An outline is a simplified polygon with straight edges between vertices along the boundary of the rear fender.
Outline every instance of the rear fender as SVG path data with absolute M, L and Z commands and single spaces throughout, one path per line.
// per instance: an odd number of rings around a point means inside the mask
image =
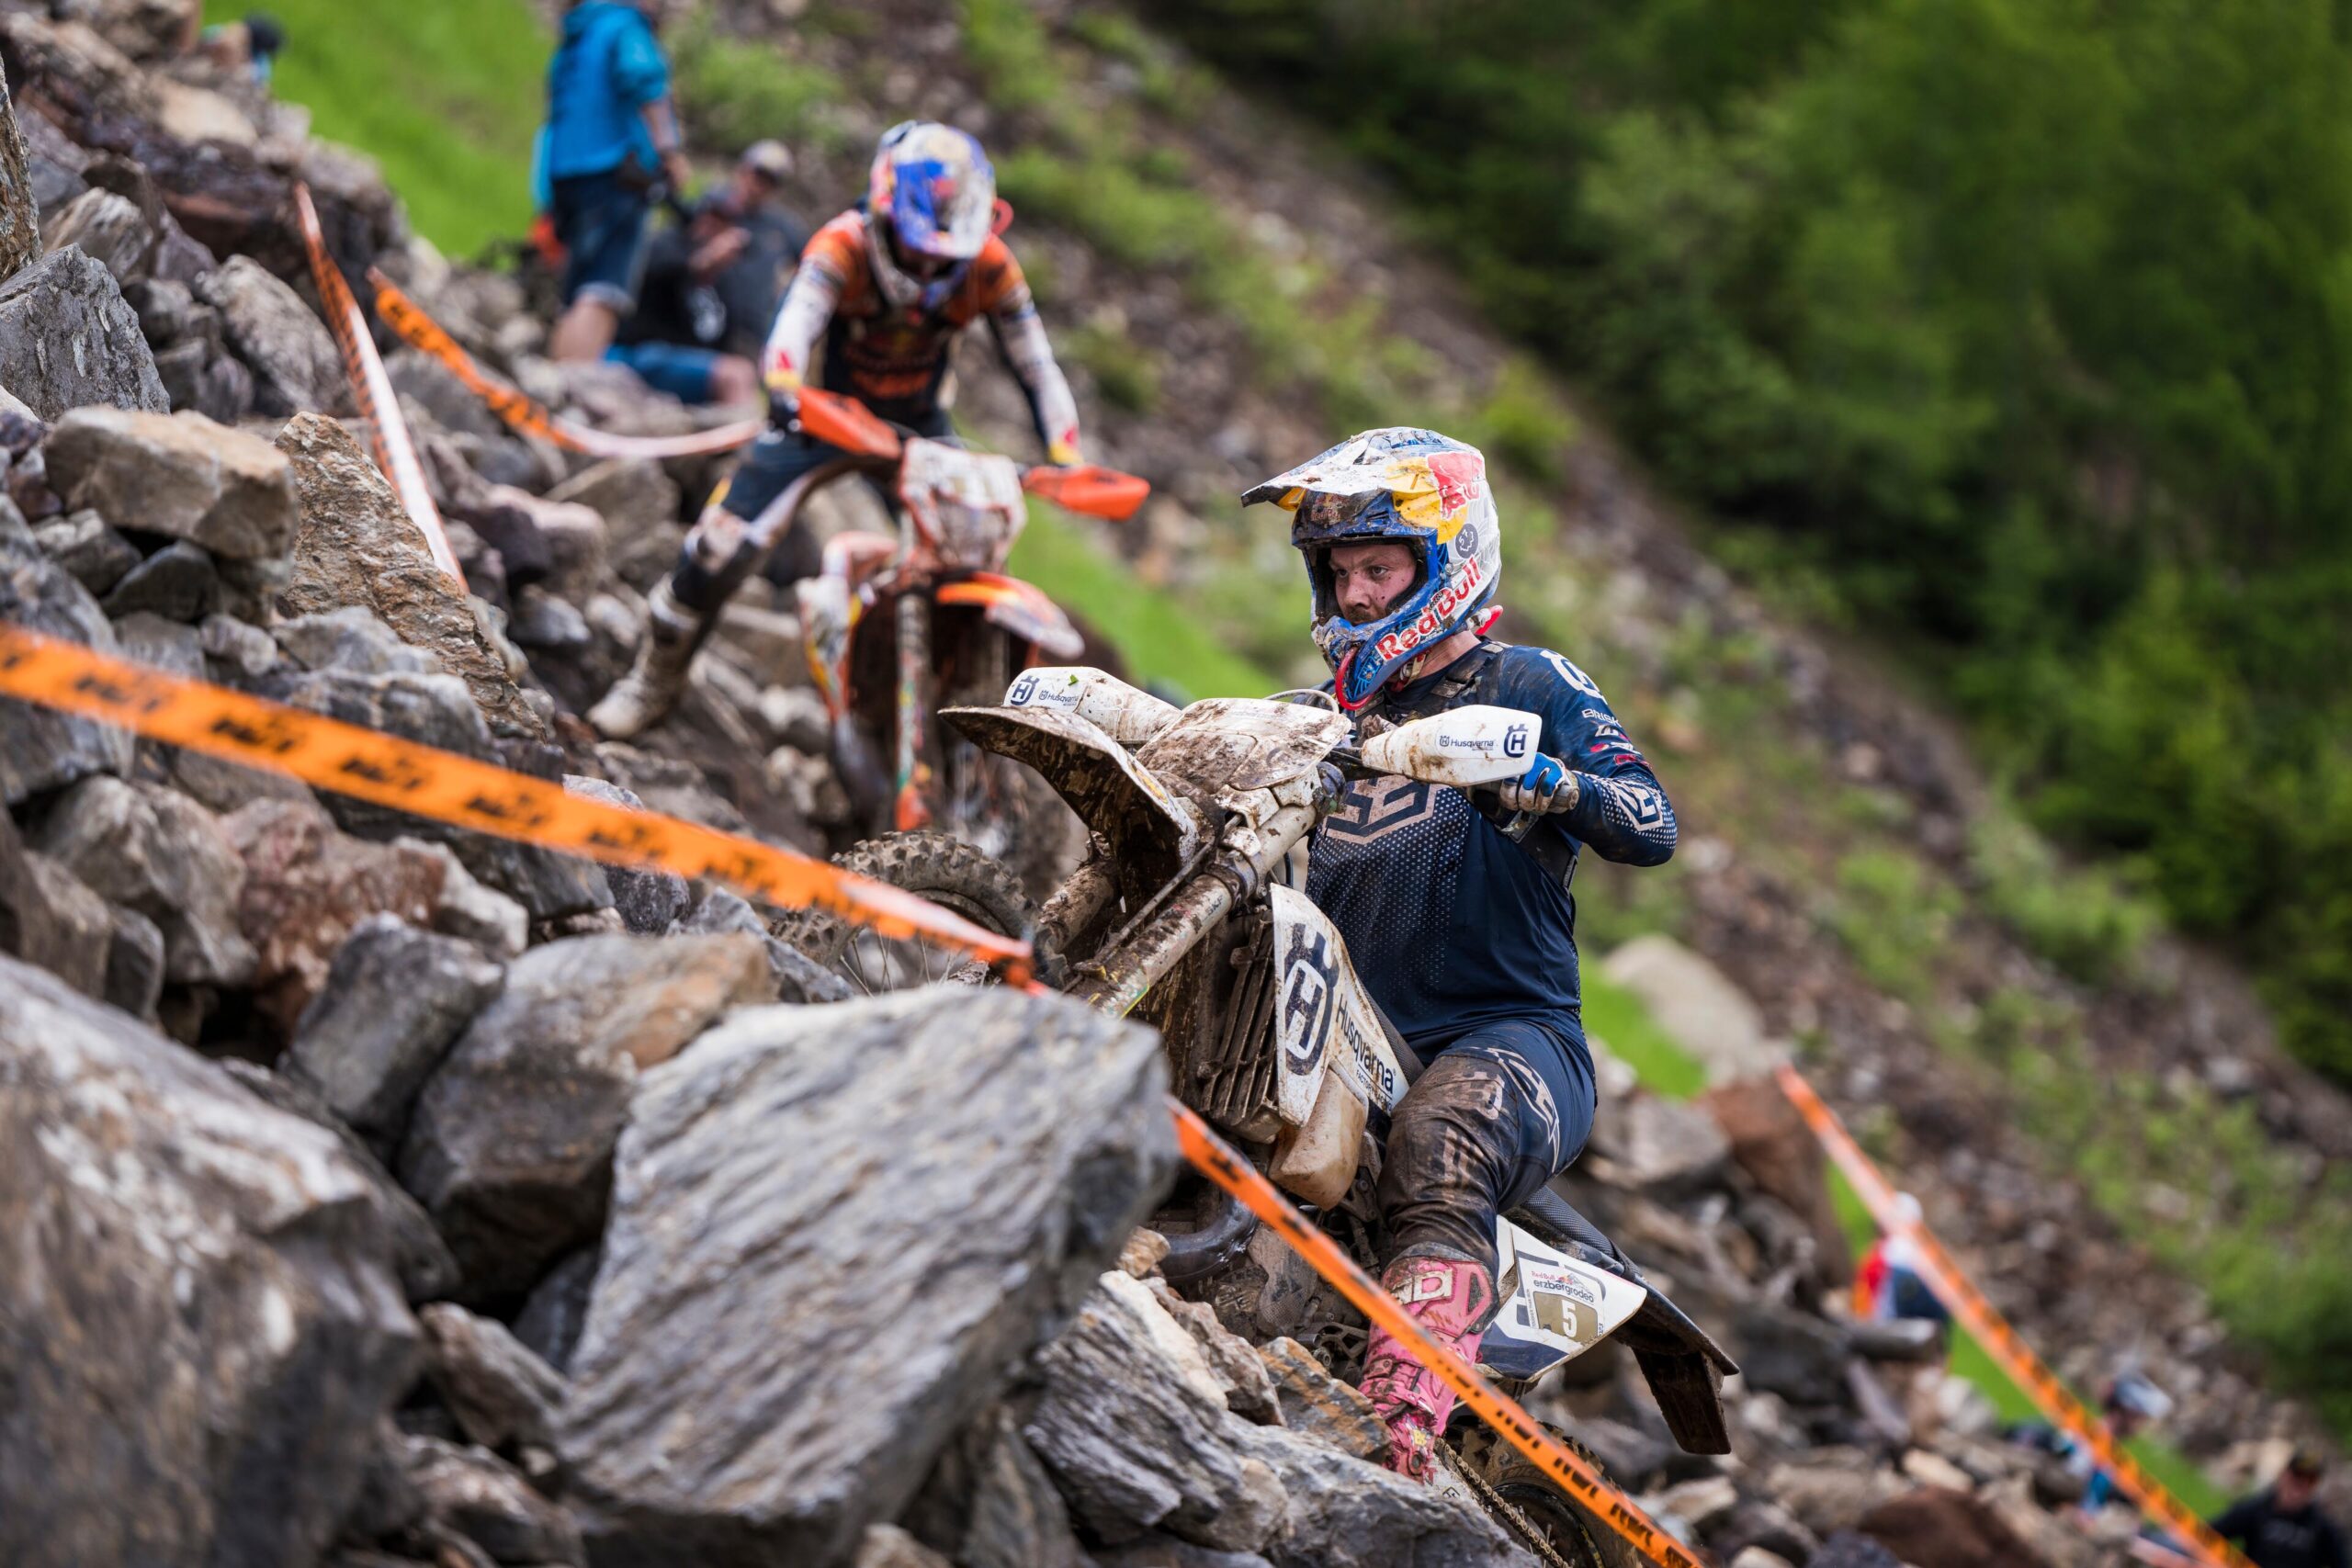
M 1203 840 L 1197 810 L 1170 792 L 1100 727 L 1075 713 L 1051 706 L 943 708 L 939 716 L 981 748 L 1028 765 L 1053 785 L 1089 829 L 1107 839 L 1116 857 L 1148 886 L 1160 886 L 1175 877 Z
M 1027 643 L 1051 660 L 1069 660 L 1083 653 L 1083 638 L 1063 611 L 1043 591 L 1021 580 L 989 572 L 978 572 L 938 588 L 934 598 L 943 605 L 980 606 L 988 621 Z

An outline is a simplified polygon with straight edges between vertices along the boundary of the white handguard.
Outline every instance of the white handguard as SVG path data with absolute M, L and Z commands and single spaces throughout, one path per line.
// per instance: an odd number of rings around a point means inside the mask
M 1363 743 L 1360 752 L 1367 767 L 1427 783 L 1461 786 L 1492 784 L 1523 776 L 1533 759 L 1542 722 L 1536 714 L 1490 705 L 1470 705 L 1405 723 Z
M 1045 707 L 1072 713 L 1091 722 L 1123 746 L 1133 748 L 1148 740 L 1180 716 L 1178 707 L 1093 667 L 1049 667 L 1023 671 L 1013 679 L 1005 694 L 1004 705 L 1013 707 Z

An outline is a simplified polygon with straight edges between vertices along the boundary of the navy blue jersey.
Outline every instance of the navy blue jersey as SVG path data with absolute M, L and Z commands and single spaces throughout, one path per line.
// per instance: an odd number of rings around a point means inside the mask
M 1532 1021 L 1581 1045 L 1580 995 L 1569 876 L 1582 845 L 1612 861 L 1656 865 L 1671 856 L 1677 825 L 1665 792 L 1590 679 L 1561 655 L 1537 648 L 1486 646 L 1449 667 L 1381 696 L 1378 711 L 1398 719 L 1477 701 L 1521 709 L 1542 716 L 1540 749 L 1582 774 L 1577 807 L 1534 820 L 1525 841 L 1513 841 L 1461 791 L 1393 776 L 1355 783 L 1341 808 L 1318 829 L 1311 852 L 1307 893 L 1340 930 L 1358 976 L 1396 1028 L 1425 1061 L 1480 1024 L 1504 1020 Z M 1474 659 L 1483 672 L 1465 685 L 1460 672 Z M 1557 841 L 1540 858 L 1545 834 Z

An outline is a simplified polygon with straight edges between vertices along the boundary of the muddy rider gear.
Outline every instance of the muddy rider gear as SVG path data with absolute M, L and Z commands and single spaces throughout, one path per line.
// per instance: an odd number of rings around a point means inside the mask
M 1384 1329 L 1375 1326 L 1369 1336 L 1363 1387 L 1389 1432 L 1388 1468 L 1422 1483 L 1435 1479 L 1437 1442 L 1456 1403 L 1455 1393 Z M 1497 1297 L 1492 1269 L 1488 1265 L 1436 1256 L 1399 1258 L 1384 1270 L 1381 1284 L 1425 1332 L 1474 1364 L 1484 1331 L 1495 1311 Z
M 1582 796 L 1577 774 L 1555 758 L 1538 754 L 1522 779 L 1498 786 L 1499 800 L 1505 808 L 1513 812 L 1564 813 L 1575 810 Z
M 1393 427 L 1364 432 L 1244 493 L 1244 505 L 1270 500 L 1293 513 L 1292 543 L 1304 556 L 1313 588 L 1314 637 L 1335 673 L 1335 691 L 1344 707 L 1357 708 L 1414 660 L 1464 627 L 1484 627 L 1500 574 L 1499 527 L 1482 456 L 1476 448 L 1425 429 Z M 1404 543 L 1417 560 L 1417 580 L 1402 602 L 1378 619 L 1361 625 L 1344 619 L 1336 602 L 1329 557 L 1334 545 L 1382 541 Z
M 664 579 L 648 595 L 648 626 L 632 667 L 593 708 L 587 716 L 592 726 L 609 738 L 628 739 L 659 720 L 683 691 L 693 655 L 712 623 L 678 603 L 670 580 Z

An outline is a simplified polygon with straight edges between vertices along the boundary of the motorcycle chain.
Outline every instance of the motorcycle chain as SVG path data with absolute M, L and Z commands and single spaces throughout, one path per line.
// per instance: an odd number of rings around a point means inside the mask
M 1528 1517 L 1493 1488 L 1477 1471 L 1494 1445 L 1493 1432 L 1482 1427 L 1467 1440 L 1468 1454 L 1448 1443 L 1442 1445 L 1449 1461 L 1448 1469 L 1464 1482 L 1486 1511 L 1530 1550 L 1548 1568 L 1600 1568 L 1605 1561 L 1582 1520 L 1572 1519 L 1583 1545 L 1582 1562 L 1573 1562 L 1562 1553 Z M 1546 1434 L 1589 1461 L 1599 1463 L 1589 1448 L 1547 1424 Z

